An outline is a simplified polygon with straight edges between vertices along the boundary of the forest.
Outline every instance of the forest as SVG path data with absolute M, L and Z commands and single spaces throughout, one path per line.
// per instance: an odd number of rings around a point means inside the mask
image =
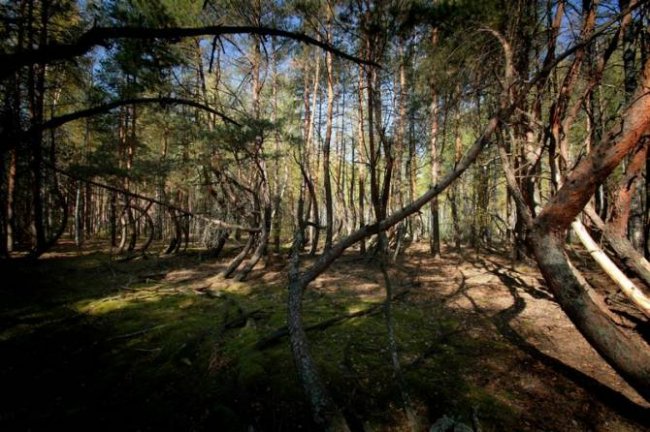
M 416 431 L 650 431 L 650 0 L 0 0 L 0 268 L 4 279 L 0 291 L 0 430 L 17 430 Z

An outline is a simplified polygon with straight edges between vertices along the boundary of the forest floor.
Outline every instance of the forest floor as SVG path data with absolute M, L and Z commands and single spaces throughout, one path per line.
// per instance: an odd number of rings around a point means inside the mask
M 277 258 L 264 269 L 256 269 L 245 283 L 214 276 L 228 263 L 225 257 L 215 262 L 196 249 L 171 257 L 155 256 L 125 261 L 92 243 L 81 249 L 65 243 L 36 263 L 22 262 L 1 263 L 4 280 L 0 289 L 0 430 L 159 430 L 268 431 L 311 430 L 313 425 L 294 372 L 287 341 L 282 332 L 286 314 L 286 261 Z M 426 427 L 445 414 L 468 424 L 478 421 L 483 431 L 650 431 L 650 406 L 622 381 L 577 332 L 546 289 L 538 271 L 529 265 L 512 263 L 498 253 L 460 255 L 447 250 L 440 259 L 430 258 L 424 245 L 415 244 L 388 271 L 397 296 L 393 304 L 399 354 L 409 395 Z M 326 385 L 356 431 L 406 430 L 397 384 L 392 372 L 381 305 L 385 293 L 382 273 L 376 263 L 351 250 L 305 291 L 304 314 L 312 350 Z

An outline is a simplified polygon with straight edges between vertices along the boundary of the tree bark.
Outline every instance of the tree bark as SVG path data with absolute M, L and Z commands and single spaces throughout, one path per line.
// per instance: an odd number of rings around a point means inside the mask
M 326 221 L 324 250 L 328 250 L 332 246 L 333 228 L 334 222 L 333 213 L 332 190 L 330 172 L 330 152 L 333 122 L 334 94 L 334 82 L 333 55 L 327 51 L 326 56 L 327 82 L 327 113 L 325 137 L 323 145 L 323 175 L 325 198 Z M 328 15 L 328 26 L 326 42 L 331 45 L 332 33 L 332 7 L 327 7 Z
M 302 319 L 302 299 L 303 293 L 309 281 L 302 278 L 299 269 L 299 256 L 302 242 L 301 231 L 299 228 L 294 237 L 289 274 L 288 301 L 287 320 L 290 338 L 290 347 L 299 378 L 310 405 L 314 421 L 328 431 L 349 431 L 347 423 L 340 410 L 332 400 L 318 373 L 316 365 L 311 355 Z
M 564 235 L 559 232 L 549 232 L 543 225 L 537 224 L 531 233 L 529 244 L 545 279 L 562 308 L 580 332 L 590 343 L 646 400 L 650 400 L 650 346 L 639 336 L 632 337 L 618 327 L 594 300 L 590 294 L 591 289 L 586 281 L 570 263 L 563 249 Z
M 592 238 L 587 231 L 583 224 L 577 219 L 570 225 L 589 254 L 591 255 L 601 268 L 616 284 L 626 297 L 642 312 L 650 319 L 650 300 L 611 260 Z
M 17 152 L 15 148 L 9 152 L 9 165 L 7 175 L 7 188 L 5 221 L 6 225 L 5 231 L 6 237 L 6 248 L 8 253 L 13 252 L 15 241 L 15 201 L 17 170 Z
M 602 233 L 605 239 L 623 262 L 626 267 L 634 272 L 637 276 L 643 280 L 647 287 L 650 287 L 650 264 L 646 259 L 641 252 L 637 251 L 629 241 L 626 236 L 617 235 L 617 233 L 610 231 L 595 210 L 589 204 L 584 209 L 586 215 L 590 218 L 592 222 Z
M 623 333 L 594 302 L 588 293 L 589 287 L 580 274 L 571 266 L 563 249 L 564 235 L 573 220 L 588 202 L 598 185 L 603 182 L 626 156 L 641 144 L 650 127 L 650 60 L 646 60 L 643 71 L 643 78 L 632 102 L 625 110 L 620 121 L 605 135 L 601 141 L 568 175 L 563 185 L 538 215 L 531 227 L 531 239 L 528 243 L 534 254 L 544 276 L 558 301 L 577 328 L 605 359 L 646 399 L 650 401 L 650 348 L 638 335 L 634 337 Z
M 438 140 L 439 118 L 439 104 L 436 83 L 432 80 L 430 86 L 432 99 L 430 109 L 430 165 L 431 185 L 437 184 L 439 175 Z M 438 197 L 436 196 L 431 200 L 430 209 L 431 224 L 430 231 L 430 252 L 435 257 L 440 256 L 440 239 L 439 216 L 439 208 Z M 438 31 L 436 27 L 432 31 L 431 39 L 433 48 L 437 47 L 438 39 Z

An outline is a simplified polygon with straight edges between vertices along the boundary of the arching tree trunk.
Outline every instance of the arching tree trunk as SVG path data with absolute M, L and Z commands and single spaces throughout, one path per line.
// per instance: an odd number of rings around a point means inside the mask
M 299 378 L 310 405 L 315 422 L 328 431 L 338 431 L 342 432 L 349 431 L 346 421 L 337 405 L 333 401 L 321 379 L 310 351 L 302 319 L 302 297 L 309 280 L 302 278 L 299 269 L 299 256 L 303 240 L 300 235 L 302 230 L 298 229 L 294 237 L 289 274 L 288 299 L 287 319 L 291 351 Z
M 630 106 L 625 110 L 620 121 L 606 134 L 598 145 L 568 175 L 563 185 L 534 221 L 531 230 L 531 239 L 528 243 L 545 278 L 561 306 L 581 333 L 612 366 L 646 399 L 650 401 L 650 348 L 639 335 L 624 334 L 593 300 L 587 283 L 571 265 L 563 249 L 564 235 L 570 224 L 591 198 L 598 184 L 602 183 L 626 156 L 642 143 L 650 127 L 650 60 L 644 64 L 643 78 Z
M 641 252 L 637 251 L 625 236 L 618 235 L 608 230 L 606 225 L 592 206 L 588 205 L 585 209 L 585 214 L 590 218 L 592 222 L 602 233 L 605 239 L 615 252 L 618 258 L 622 260 L 623 264 L 645 282 L 646 286 L 650 287 L 650 264 Z

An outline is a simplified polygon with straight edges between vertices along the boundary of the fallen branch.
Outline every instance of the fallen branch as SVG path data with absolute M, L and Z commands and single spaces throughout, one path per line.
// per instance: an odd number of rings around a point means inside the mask
M 610 259 L 591 237 L 582 223 L 576 218 L 571 225 L 572 228 L 588 252 L 601 268 L 619 288 L 624 295 L 643 313 L 650 318 L 650 300 Z
M 605 223 L 590 204 L 585 207 L 584 212 L 589 218 L 597 229 L 601 231 L 605 239 L 615 252 L 618 258 L 622 260 L 623 264 L 632 271 L 650 288 L 650 264 L 643 255 L 643 254 L 636 250 L 629 240 L 623 236 L 618 235 L 607 227 Z
M 166 324 L 161 324 L 136 331 L 108 338 L 107 341 L 111 341 L 130 338 L 142 335 L 154 330 L 166 327 L 168 325 Z
M 305 327 L 305 331 L 323 330 L 347 320 L 380 313 L 384 306 L 384 302 L 382 302 L 365 309 L 356 312 L 340 315 L 309 326 Z M 288 327 L 286 325 L 277 329 L 270 334 L 262 338 L 255 343 L 254 348 L 258 350 L 265 350 L 275 345 L 283 338 L 289 335 Z M 395 295 L 391 301 L 395 301 L 403 298 L 411 292 L 407 290 Z

